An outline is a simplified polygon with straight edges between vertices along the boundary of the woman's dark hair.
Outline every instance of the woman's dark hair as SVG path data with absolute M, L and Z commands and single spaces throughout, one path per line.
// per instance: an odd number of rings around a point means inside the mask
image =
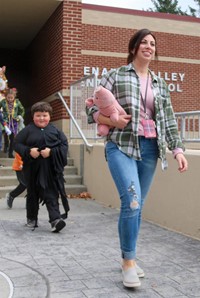
M 50 104 L 46 102 L 38 102 L 34 104 L 33 105 L 31 108 L 31 115 L 33 116 L 35 112 L 48 112 L 50 115 L 51 117 L 52 113 L 52 108 Z
M 156 39 L 154 35 L 150 30 L 146 29 L 142 29 L 138 31 L 131 37 L 131 38 L 129 42 L 128 49 L 129 54 L 128 55 L 127 60 L 127 64 L 131 63 L 136 56 L 141 42 L 145 36 L 150 35 L 154 38 L 155 42 L 155 46 L 157 44 L 156 41 Z M 155 47 L 155 58 L 159 57 L 158 56 L 157 50 Z

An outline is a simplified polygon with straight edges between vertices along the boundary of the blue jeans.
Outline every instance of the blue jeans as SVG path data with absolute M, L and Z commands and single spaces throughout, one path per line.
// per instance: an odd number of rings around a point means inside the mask
M 121 251 L 122 251 L 122 258 L 129 260 L 132 260 L 136 258 L 136 246 L 139 230 L 140 229 L 141 215 L 142 208 L 150 187 L 155 173 L 158 157 L 158 152 L 157 139 L 146 139 L 143 137 L 139 137 L 140 143 L 140 148 L 142 160 L 136 160 L 128 156 L 119 150 L 116 144 L 112 142 L 108 142 L 106 145 L 106 156 L 110 171 L 118 191 L 121 202 L 121 206 L 118 227 Z

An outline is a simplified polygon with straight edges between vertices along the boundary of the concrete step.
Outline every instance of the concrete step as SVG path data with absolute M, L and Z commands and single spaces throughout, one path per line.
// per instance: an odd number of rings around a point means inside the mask
M 79 194 L 83 192 L 86 192 L 87 190 L 86 186 L 81 184 L 70 184 L 72 185 L 65 184 L 65 188 L 66 192 L 67 195 L 72 194 Z M 12 185 L 8 186 L 0 186 L 0 199 L 5 197 L 7 193 L 11 192 L 16 186 L 17 185 Z M 24 197 L 26 195 L 26 191 L 21 194 L 20 193 L 20 197 Z
M 4 166 L 8 166 L 12 167 L 13 161 L 15 159 L 11 158 L 1 157 L 0 160 L 0 164 Z M 74 163 L 73 159 L 68 157 L 67 162 L 68 160 L 68 166 L 73 166 L 74 164 Z M 1 152 L 1 154 L 0 157 L 2 154 Z
M 6 176 L 0 176 L 0 187 L 9 186 L 17 185 L 18 183 L 17 177 L 16 176 L 14 172 L 14 175 L 12 170 L 12 175 Z M 77 175 L 65 175 L 64 177 L 67 185 L 76 184 L 81 184 L 82 182 L 82 177 Z
M 13 174 L 12 166 L 3 166 L 5 167 L 1 167 L 0 170 L 0 179 L 3 176 L 12 176 Z M 64 170 L 64 175 L 76 175 L 77 173 L 77 168 L 74 166 L 66 166 Z
M 85 185 L 81 184 L 77 185 L 79 184 L 74 184 L 76 185 L 65 185 L 66 194 L 68 195 L 71 194 L 79 194 L 83 192 L 87 192 L 87 187 Z

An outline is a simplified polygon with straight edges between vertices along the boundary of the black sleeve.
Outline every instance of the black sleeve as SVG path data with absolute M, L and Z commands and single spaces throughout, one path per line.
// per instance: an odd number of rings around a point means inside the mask
M 68 165 L 67 164 L 68 145 L 68 141 L 67 138 L 63 132 L 58 130 L 58 137 L 60 140 L 59 144 L 51 149 L 51 157 L 53 162 L 54 168 L 57 173 L 63 172 L 64 166 Z
M 21 156 L 23 161 L 26 161 L 31 159 L 30 153 L 30 149 L 31 149 L 27 144 L 26 146 L 26 142 L 29 132 L 29 126 L 27 126 L 19 132 L 14 139 L 14 150 Z

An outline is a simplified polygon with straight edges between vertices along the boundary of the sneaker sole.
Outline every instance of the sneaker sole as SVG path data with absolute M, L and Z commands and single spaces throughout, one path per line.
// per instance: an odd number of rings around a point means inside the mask
M 26 227 L 30 229 L 34 229 L 38 227 L 38 225 L 33 225 L 25 224 Z
M 129 283 L 123 282 L 123 284 L 124 286 L 129 288 L 140 287 L 141 286 L 141 282 Z
M 55 233 L 56 233 L 63 229 L 66 225 L 67 224 L 63 221 L 59 221 L 53 229 L 52 227 L 52 232 Z
M 137 272 L 138 277 L 141 278 L 145 277 L 145 274 L 143 273 L 139 273 Z M 136 269 L 136 271 L 137 271 L 137 270 Z

